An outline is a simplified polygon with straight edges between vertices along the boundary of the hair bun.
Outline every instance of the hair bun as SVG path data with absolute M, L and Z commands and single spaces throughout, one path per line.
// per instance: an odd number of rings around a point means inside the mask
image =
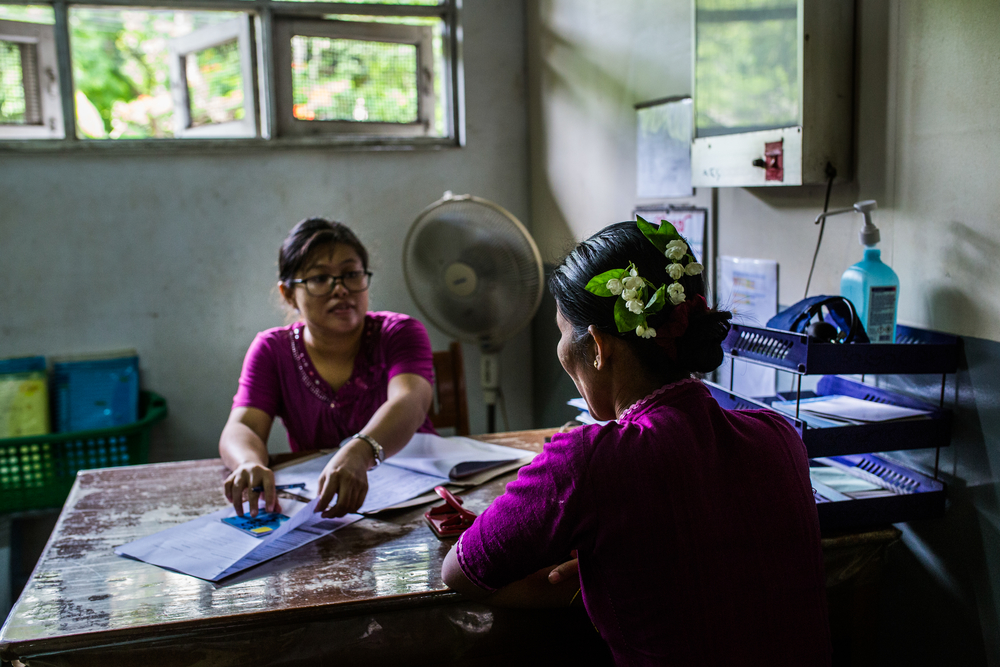
M 706 373 L 716 369 L 724 360 L 724 353 L 721 344 L 726 338 L 731 328 L 732 313 L 725 311 L 709 311 L 692 318 L 686 331 L 677 341 L 678 361 L 682 363 L 686 371 L 691 372 Z

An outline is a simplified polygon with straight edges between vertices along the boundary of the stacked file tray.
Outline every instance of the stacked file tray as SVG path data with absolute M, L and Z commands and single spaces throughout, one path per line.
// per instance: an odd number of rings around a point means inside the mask
M 827 425 L 816 427 L 803 410 L 798 418 L 783 411 L 778 411 L 800 434 L 811 458 L 851 454 L 948 446 L 950 439 L 951 411 L 900 394 L 849 379 L 835 376 L 825 376 L 820 381 L 815 391 L 801 391 L 802 402 L 822 396 L 844 395 L 875 402 L 927 411 L 925 418 L 902 421 L 873 422 L 861 425 Z M 795 391 L 761 399 L 751 399 L 711 383 L 706 383 L 721 406 L 727 409 L 750 409 L 771 408 L 774 403 L 796 401 Z
M 811 460 L 811 476 L 823 530 L 854 529 L 938 516 L 944 513 L 946 486 L 934 478 L 907 468 L 872 452 L 944 447 L 950 445 L 951 411 L 901 394 L 835 375 L 840 374 L 942 374 L 942 389 L 946 375 L 958 370 L 958 337 L 899 325 L 895 344 L 835 344 L 818 342 L 798 333 L 735 324 L 723 345 L 725 353 L 737 359 L 786 371 L 800 376 L 823 375 L 814 391 L 795 391 L 769 397 L 749 398 L 708 382 L 709 388 L 722 407 L 729 409 L 774 409 L 800 433 Z M 884 411 L 902 413 L 908 418 L 885 421 L 833 421 L 809 409 L 839 396 L 845 401 L 867 401 Z
M 835 344 L 819 342 L 799 333 L 738 324 L 734 324 L 723 344 L 724 352 L 734 358 L 804 375 L 851 374 L 947 374 L 956 372 L 958 363 L 958 337 L 900 325 L 896 329 L 896 342 L 892 344 Z
M 810 475 L 821 526 L 826 531 L 867 528 L 899 522 L 941 516 L 945 509 L 946 492 L 944 483 L 873 454 L 853 455 L 813 459 L 810 463 Z

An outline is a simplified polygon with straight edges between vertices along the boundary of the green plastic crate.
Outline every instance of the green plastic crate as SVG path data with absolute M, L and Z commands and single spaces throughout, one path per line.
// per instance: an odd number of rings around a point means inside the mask
M 110 428 L 4 439 L 0 439 L 0 513 L 58 507 L 65 501 L 79 470 L 140 464 L 148 462 L 151 426 L 167 416 L 166 399 L 152 392 L 140 391 L 139 418 L 138 422 Z

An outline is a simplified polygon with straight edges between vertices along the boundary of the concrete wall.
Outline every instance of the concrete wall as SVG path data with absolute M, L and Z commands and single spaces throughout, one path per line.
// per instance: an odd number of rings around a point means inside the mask
M 1000 664 L 997 622 L 1000 599 L 1000 521 L 997 510 L 1000 449 L 997 410 L 1000 388 L 1000 294 L 997 290 L 1000 194 L 995 173 L 1000 169 L 1000 61 L 995 43 L 1000 30 L 1000 4 L 994 1 L 858 0 L 854 180 L 833 188 L 831 207 L 847 206 L 860 199 L 877 198 L 884 257 L 901 277 L 900 321 L 966 336 L 966 369 L 948 381 L 948 401 L 957 411 L 952 447 L 941 453 L 952 505 L 945 519 L 904 526 L 905 543 L 895 551 L 885 586 L 880 664 Z M 544 258 L 552 262 L 576 241 L 610 223 L 628 218 L 637 203 L 635 192 L 635 103 L 691 92 L 691 1 L 536 0 L 528 5 L 532 218 Z M 793 303 L 803 292 L 818 229 L 811 222 L 823 208 L 823 186 L 719 190 L 720 254 L 779 260 L 781 303 Z M 845 215 L 828 222 L 810 294 L 837 293 L 842 270 L 861 258 L 856 221 Z M 554 336 L 545 322 L 537 322 L 534 354 L 537 374 L 536 394 L 552 406 L 545 419 L 563 415 L 555 409 L 573 390 L 545 360 L 554 357 Z M 940 379 L 884 378 L 916 394 L 935 398 Z M 899 455 L 920 467 L 934 466 L 932 452 Z M 673 202 L 712 206 L 711 192 L 700 189 L 693 198 Z
M 373 255 L 372 307 L 420 315 L 403 284 L 401 261 L 404 234 L 419 212 L 448 190 L 494 199 L 529 225 L 523 7 L 518 1 L 480 0 L 466 4 L 463 24 L 468 142 L 466 148 L 435 151 L 268 150 L 186 155 L 6 155 L 0 158 L 0 276 L 6 287 L 0 294 L 0 357 L 30 354 L 52 355 L 134 348 L 139 352 L 143 386 L 165 395 L 171 411 L 167 423 L 154 431 L 153 460 L 216 457 L 218 436 L 228 414 L 244 354 L 256 331 L 285 322 L 275 289 L 277 250 L 289 228 L 302 217 L 321 214 L 351 224 Z M 505 348 L 503 376 L 512 428 L 529 428 L 531 397 L 530 338 L 527 330 Z M 473 431 L 483 431 L 485 419 L 478 379 L 478 351 L 468 344 L 465 349 Z M 435 349 L 445 349 L 448 339 L 428 325 Z M 274 450 L 288 449 L 280 427 L 270 440 Z

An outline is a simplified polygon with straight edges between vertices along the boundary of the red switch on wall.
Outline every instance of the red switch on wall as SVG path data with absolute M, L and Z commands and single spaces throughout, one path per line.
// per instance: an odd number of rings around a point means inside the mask
M 783 140 L 780 141 L 765 143 L 765 181 L 783 181 Z

